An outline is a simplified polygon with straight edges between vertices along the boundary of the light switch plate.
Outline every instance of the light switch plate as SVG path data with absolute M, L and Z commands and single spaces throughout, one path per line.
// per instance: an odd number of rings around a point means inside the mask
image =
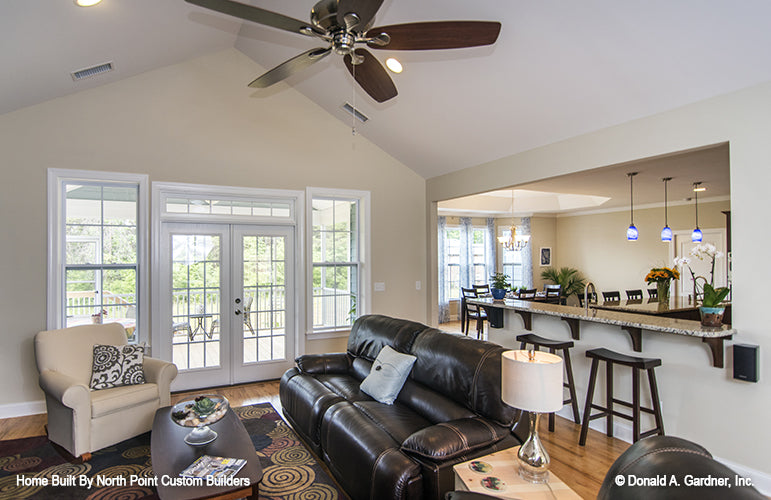
M 385 290 L 385 282 L 375 282 L 374 285 L 374 291 L 377 292 L 384 292 Z

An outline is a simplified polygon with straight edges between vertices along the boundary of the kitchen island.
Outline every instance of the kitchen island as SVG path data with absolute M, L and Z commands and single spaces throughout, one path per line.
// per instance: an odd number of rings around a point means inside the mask
M 672 334 L 698 338 L 709 347 L 712 355 L 712 366 L 720 368 L 724 368 L 724 341 L 732 338 L 736 331 L 728 325 L 717 327 L 705 327 L 698 321 L 660 316 L 652 314 L 642 314 L 595 308 L 584 308 L 539 302 L 513 299 L 495 300 L 491 298 L 480 298 L 476 299 L 467 299 L 468 303 L 482 306 L 486 311 L 491 328 L 504 328 L 504 311 L 509 310 L 521 317 L 525 331 L 531 331 L 533 327 L 533 315 L 540 315 L 558 317 L 568 325 L 572 339 L 580 340 L 580 323 L 587 322 L 618 326 L 630 335 L 634 351 L 642 352 L 642 330 L 668 334 Z

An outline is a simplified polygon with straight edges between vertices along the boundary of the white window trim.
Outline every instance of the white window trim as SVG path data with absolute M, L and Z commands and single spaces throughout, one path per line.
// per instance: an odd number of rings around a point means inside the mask
M 295 230 L 295 272 L 294 295 L 296 315 L 294 338 L 296 356 L 304 355 L 306 351 L 305 343 L 300 332 L 305 321 L 304 315 L 306 301 L 303 293 L 306 289 L 303 250 L 306 246 L 304 232 L 300 229 L 305 226 L 305 212 L 303 191 L 271 189 L 164 182 L 152 182 L 152 189 L 152 276 L 160 276 L 161 270 L 160 254 L 161 228 L 162 222 L 172 222 L 246 224 L 282 226 L 293 226 Z M 164 200 L 175 195 L 216 196 L 229 196 L 253 199 L 271 199 L 277 201 L 292 201 L 292 213 L 290 218 L 200 214 L 164 214 L 163 206 Z M 152 341 L 161 344 L 160 332 L 160 304 L 155 300 L 151 309 L 154 319 Z M 155 297 L 160 297 L 160 279 L 153 279 L 152 290 Z
M 138 296 L 138 327 L 139 335 L 136 342 L 149 342 L 149 319 L 150 315 L 148 241 L 149 215 L 148 176 L 143 174 L 134 174 L 98 171 L 49 168 L 48 173 L 47 216 L 47 298 L 46 319 L 47 329 L 62 329 L 64 283 L 62 269 L 64 262 L 64 254 L 65 236 L 64 232 L 63 187 L 65 182 L 112 182 L 137 183 L 139 190 L 137 203 L 138 209 L 137 232 L 138 260 L 137 290 Z
M 350 332 L 350 328 L 319 332 L 313 330 L 313 262 L 312 239 L 313 224 L 312 217 L 312 201 L 314 197 L 358 201 L 359 207 L 359 242 L 360 246 L 359 259 L 360 266 L 359 271 L 360 286 L 357 306 L 359 310 L 358 317 L 370 313 L 372 291 L 371 286 L 371 230 L 371 217 L 370 204 L 371 196 L 370 191 L 326 188 L 306 187 L 306 232 L 307 236 L 306 249 L 306 337 L 316 339 L 325 339 L 347 337 Z

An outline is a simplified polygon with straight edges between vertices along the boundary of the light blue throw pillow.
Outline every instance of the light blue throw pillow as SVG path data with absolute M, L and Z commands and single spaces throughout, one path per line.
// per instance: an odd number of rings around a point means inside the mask
M 416 359 L 414 356 L 397 352 L 389 346 L 385 346 L 381 350 L 372 366 L 370 373 L 362 382 L 360 386 L 361 390 L 379 402 L 390 405 L 394 403 L 406 380 Z

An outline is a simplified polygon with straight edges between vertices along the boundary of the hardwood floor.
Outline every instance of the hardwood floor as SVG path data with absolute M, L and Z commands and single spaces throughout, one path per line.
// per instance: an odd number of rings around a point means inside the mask
M 586 446 L 582 447 L 578 445 L 580 426 L 571 421 L 557 416 L 555 432 L 548 432 L 546 417 L 541 419 L 540 437 L 551 457 L 551 470 L 583 498 L 596 498 L 605 473 L 616 458 L 630 445 L 615 438 L 609 438 L 598 432 L 590 429 Z M 232 406 L 241 406 L 264 402 L 270 402 L 279 412 L 281 407 L 278 395 L 279 382 L 275 380 L 234 386 L 207 389 L 203 391 L 189 391 L 172 394 L 172 404 L 190 396 L 208 392 L 221 394 L 228 398 Z M 45 435 L 46 415 L 29 416 L 0 420 L 0 440 Z

